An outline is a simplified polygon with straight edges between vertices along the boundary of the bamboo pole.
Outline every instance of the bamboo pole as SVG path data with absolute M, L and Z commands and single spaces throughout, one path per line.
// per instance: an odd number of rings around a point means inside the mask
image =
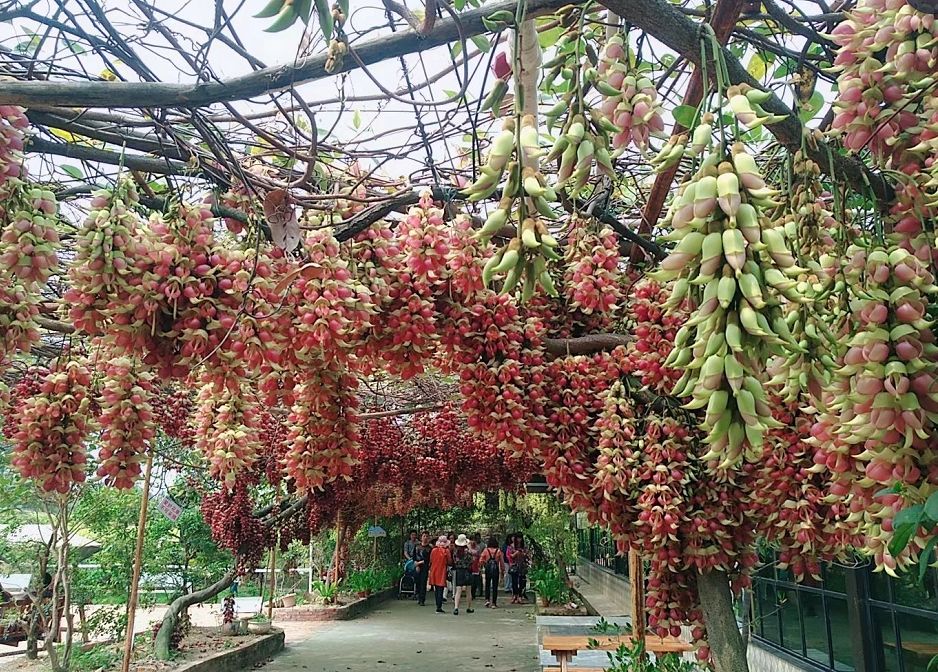
M 269 587 L 268 610 L 267 619 L 272 621 L 276 574 L 276 542 L 271 548 L 270 557 L 270 578 Z
M 644 568 L 642 559 L 636 550 L 630 548 L 629 555 L 629 577 L 631 589 L 631 603 L 633 636 L 638 639 L 645 640 L 645 624 Z
M 133 647 L 135 614 L 138 598 L 138 587 L 141 571 L 143 546 L 149 498 L 150 483 L 153 461 L 153 452 L 149 451 L 147 457 L 143 482 L 142 499 L 138 524 L 133 570 L 133 575 L 128 604 L 126 636 L 121 671 L 128 672 L 131 660 Z

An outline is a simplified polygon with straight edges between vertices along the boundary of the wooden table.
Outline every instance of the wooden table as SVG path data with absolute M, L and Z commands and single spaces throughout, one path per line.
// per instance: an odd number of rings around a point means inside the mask
M 581 650 L 595 650 L 612 651 L 616 650 L 622 645 L 630 646 L 633 638 L 629 635 L 600 635 L 545 635 L 541 643 L 542 647 L 556 657 L 560 665 L 559 670 L 563 672 L 568 672 L 572 658 Z M 692 650 L 691 645 L 676 638 L 663 638 L 655 636 L 645 636 L 645 647 L 646 651 L 657 654 L 662 653 L 681 653 Z M 577 668 L 582 672 L 586 672 L 585 668 Z

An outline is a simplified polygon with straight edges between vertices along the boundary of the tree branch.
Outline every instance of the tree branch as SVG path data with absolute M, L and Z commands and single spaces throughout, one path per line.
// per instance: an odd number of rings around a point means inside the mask
M 144 155 L 115 152 L 73 143 L 61 143 L 49 141 L 41 138 L 33 137 L 27 140 L 25 151 L 60 156 L 79 160 L 123 166 L 129 169 L 158 174 L 212 178 L 199 168 L 194 169 L 187 164 L 177 160 L 152 157 Z
M 657 39 L 699 67 L 701 60 L 700 24 L 687 17 L 677 8 L 665 0 L 644 0 L 640 2 L 625 0 L 601 0 L 603 4 L 652 37 Z M 818 142 L 816 148 L 808 146 L 808 154 L 831 178 L 845 182 L 855 191 L 862 194 L 871 193 L 883 205 L 894 199 L 894 190 L 882 174 L 872 172 L 858 158 L 845 156 L 826 143 Z M 801 149 L 804 128 L 797 115 L 773 94 L 762 106 L 769 113 L 786 116 L 782 122 L 766 126 L 779 142 L 791 149 Z M 762 86 L 749 75 L 742 63 L 723 47 L 722 54 L 728 71 L 730 82 L 735 84 L 746 83 L 757 88 Z M 715 75 L 715 66 L 711 55 L 706 69 Z
M 574 355 L 587 355 L 605 351 L 609 351 L 626 344 L 632 339 L 628 335 L 608 333 L 604 334 L 594 334 L 573 338 L 545 338 L 544 343 L 547 353 L 555 356 Z
M 341 67 L 331 73 L 326 70 L 327 55 L 323 54 L 299 60 L 295 63 L 269 67 L 241 76 L 217 82 L 182 84 L 155 82 L 70 82 L 0 81 L 0 104 L 20 105 L 25 107 L 52 106 L 125 108 L 196 107 L 222 102 L 241 100 L 267 93 L 291 88 L 298 85 L 359 68 L 358 62 L 367 65 L 456 41 L 460 35 L 456 20 L 450 18 L 437 21 L 432 31 L 425 35 L 409 30 L 365 41 L 356 46 L 350 45 L 358 58 L 345 58 Z M 501 10 L 515 11 L 516 0 L 502 0 L 461 14 L 459 22 L 463 35 L 468 38 L 488 31 L 481 19 Z M 550 13 L 568 4 L 570 0 L 528 0 L 527 16 L 534 18 Z

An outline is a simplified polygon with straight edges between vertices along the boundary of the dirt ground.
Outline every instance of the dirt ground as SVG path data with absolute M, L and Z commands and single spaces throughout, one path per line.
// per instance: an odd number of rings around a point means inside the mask
M 149 660 L 141 660 L 141 671 L 154 672 L 171 669 L 181 663 L 236 645 L 243 638 L 222 636 L 217 633 L 218 619 L 216 615 L 216 605 L 198 605 L 189 609 L 193 631 L 181 646 L 182 655 L 170 664 Z M 50 667 L 43 654 L 37 662 L 25 659 L 25 643 L 20 643 L 18 648 L 0 646 L 0 672 L 46 672 Z M 275 621 L 275 626 L 284 630 L 287 647 L 306 640 L 325 624 L 313 622 L 287 622 L 279 623 Z M 152 623 L 159 621 L 165 611 L 165 606 L 148 609 L 138 609 L 135 614 L 134 633 L 139 634 L 149 631 Z M 2 655 L 13 651 L 24 652 L 19 655 Z M 89 607 L 88 614 L 93 613 L 94 607 Z M 76 643 L 80 645 L 80 638 L 76 636 Z

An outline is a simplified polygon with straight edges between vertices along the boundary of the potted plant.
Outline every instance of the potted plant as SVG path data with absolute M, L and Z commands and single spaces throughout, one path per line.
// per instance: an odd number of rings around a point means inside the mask
M 297 595 L 293 593 L 285 595 L 281 597 L 281 604 L 283 608 L 288 608 L 296 606 L 297 602 Z
M 362 570 L 350 574 L 346 580 L 346 589 L 360 598 L 365 598 L 369 596 L 375 588 L 376 582 L 376 576 L 374 570 Z
M 248 620 L 248 631 L 254 634 L 266 634 L 270 632 L 272 628 L 272 623 L 267 617 L 262 614 L 257 614 Z

